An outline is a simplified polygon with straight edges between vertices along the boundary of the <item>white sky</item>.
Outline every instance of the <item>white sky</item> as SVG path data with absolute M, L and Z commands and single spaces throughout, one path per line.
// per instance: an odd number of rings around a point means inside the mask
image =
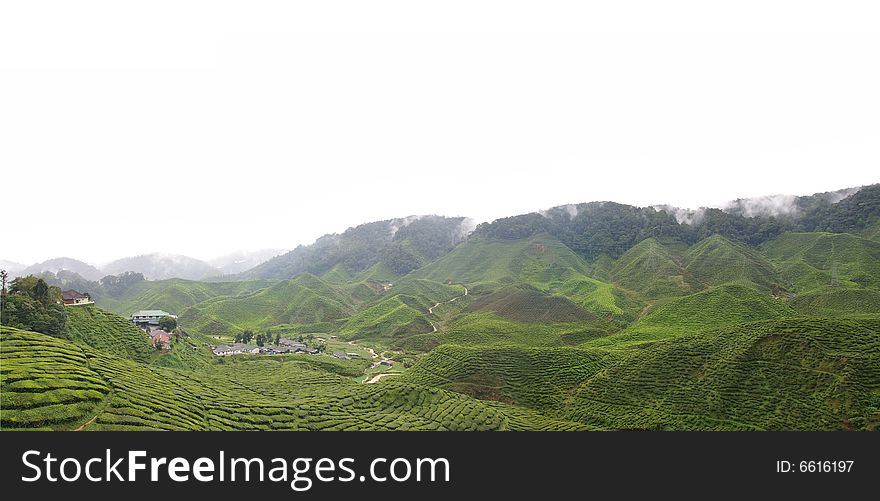
M 685 207 L 715 205 L 734 198 L 780 193 L 805 194 L 880 181 L 880 16 L 876 2 L 738 1 L 723 9 L 717 2 L 489 2 L 472 0 L 435 2 L 385 1 L 259 2 L 185 1 L 111 2 L 2 1 L 0 9 L 0 179 L 5 204 L 0 258 L 29 263 L 63 255 L 96 263 L 157 250 L 208 259 L 236 249 L 288 248 L 359 223 L 413 214 L 465 215 L 482 221 L 567 203 L 606 200 L 642 205 L 668 203 Z

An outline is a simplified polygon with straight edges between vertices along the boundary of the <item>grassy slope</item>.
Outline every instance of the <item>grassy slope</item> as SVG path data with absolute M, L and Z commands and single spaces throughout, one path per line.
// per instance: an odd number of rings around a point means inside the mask
M 236 296 L 248 294 L 267 286 L 272 282 L 262 281 L 236 282 L 202 282 L 178 279 L 171 279 L 160 281 L 147 281 L 136 284 L 119 297 L 103 297 L 97 298 L 96 303 L 102 308 L 127 317 L 136 310 L 161 309 L 177 315 L 188 307 L 200 302 L 219 296 Z
M 702 240 L 687 250 L 685 272 L 694 283 L 706 287 L 730 283 L 736 283 L 765 290 L 770 289 L 779 282 L 776 270 L 770 262 L 759 253 L 743 245 L 732 242 L 719 235 L 715 235 Z
M 81 347 L 71 342 L 40 334 L 0 326 L 0 354 L 2 361 L 0 368 L 0 406 L 3 410 L 1 416 L 3 429 L 30 428 L 70 429 L 93 415 L 111 390 L 110 385 L 95 371 L 91 368 Z
M 630 249 L 615 261 L 610 273 L 613 281 L 623 287 L 638 292 L 648 298 L 669 297 L 685 295 L 694 291 L 694 287 L 690 284 L 683 266 L 685 252 L 682 245 L 663 245 L 653 238 L 648 238 Z
M 762 250 L 782 271 L 783 278 L 798 292 L 803 293 L 813 291 L 832 285 L 843 288 L 852 288 L 867 287 L 880 288 L 880 243 L 849 234 L 817 233 L 786 233 L 765 245 Z
M 71 340 L 91 346 L 117 356 L 144 362 L 148 361 L 155 351 L 148 336 L 139 328 L 123 317 L 105 311 L 93 305 L 67 307 L 68 319 L 67 324 L 68 336 Z
M 2 427 L 69 429 L 85 423 L 87 429 L 105 430 L 334 430 L 357 429 L 394 430 L 420 429 L 429 430 L 578 429 L 586 426 L 575 423 L 546 418 L 529 410 L 486 403 L 457 393 L 394 381 L 364 385 L 293 356 L 268 359 L 248 359 L 234 360 L 199 371 L 178 371 L 147 365 L 37 333 L 2 329 L 3 360 L 1 393 L 3 397 Z
M 747 322 L 793 316 L 797 313 L 783 301 L 744 285 L 731 284 L 711 288 L 695 294 L 676 299 L 661 306 L 631 326 L 616 335 L 591 341 L 594 346 L 627 345 L 695 334 L 707 330 Z
M 293 279 L 276 284 L 249 294 L 232 297 L 226 296 L 215 297 L 199 303 L 183 311 L 180 316 L 181 325 L 188 331 L 209 336 L 228 336 L 245 329 L 263 330 L 281 324 L 311 324 L 339 320 L 353 313 L 351 302 L 343 291 L 310 274 L 303 274 Z
M 759 429 L 876 429 L 880 422 L 880 320 L 786 319 L 752 323 L 682 337 L 627 350 L 605 350 L 574 348 L 477 347 L 441 346 L 427 355 L 402 377 L 405 381 L 442 387 L 486 399 L 515 403 L 565 421 L 575 421 L 601 428 L 624 429 L 736 430 Z
M 624 315 L 627 304 L 622 304 L 622 294 L 611 285 L 588 276 L 590 265 L 559 241 L 548 235 L 538 235 L 524 240 L 497 240 L 482 238 L 474 238 L 460 245 L 447 255 L 412 274 L 416 276 L 446 283 L 461 283 L 471 288 L 478 294 L 485 291 L 492 292 L 506 285 L 526 284 L 538 290 L 567 298 L 583 310 L 598 315 Z

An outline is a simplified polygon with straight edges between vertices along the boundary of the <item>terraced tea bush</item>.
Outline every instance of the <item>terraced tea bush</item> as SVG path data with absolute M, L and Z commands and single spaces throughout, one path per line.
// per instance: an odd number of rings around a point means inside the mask
M 835 287 L 827 287 L 823 289 L 818 289 L 806 294 L 801 294 L 792 299 L 790 303 L 792 307 L 800 313 L 806 315 L 833 316 L 858 315 L 876 315 L 880 310 L 880 290 L 874 289 L 854 289 Z
M 0 429 L 51 427 L 59 429 L 72 428 L 89 418 L 99 407 L 111 388 L 89 365 L 87 358 L 79 347 L 73 343 L 42 334 L 2 327 L 0 331 L 0 352 L 2 359 L 0 366 L 0 398 L 3 407 L 0 416 Z
M 648 298 L 659 298 L 681 296 L 696 292 L 689 279 L 683 266 L 685 250 L 683 245 L 664 245 L 653 238 L 648 238 L 631 248 L 615 261 L 609 273 L 613 281 L 623 287 L 637 292 Z
M 687 251 L 685 273 L 695 283 L 705 287 L 734 283 L 766 290 L 772 289 L 780 282 L 776 269 L 766 258 L 752 249 L 741 244 L 732 242 L 719 235 L 714 235 L 697 243 Z
M 783 277 L 797 292 L 807 292 L 832 286 L 843 288 L 852 288 L 867 287 L 880 288 L 880 242 L 876 242 L 848 234 L 817 233 L 787 233 L 768 243 L 763 248 L 763 252 L 781 268 Z
M 739 323 L 790 316 L 795 316 L 796 312 L 783 300 L 742 285 L 724 285 L 691 295 L 675 299 L 661 306 L 633 325 L 616 335 L 598 339 L 591 342 L 589 346 L 622 346 L 694 334 L 702 331 Z
M 66 308 L 68 319 L 67 324 L 68 338 L 118 356 L 146 362 L 155 351 L 148 335 L 142 330 L 123 317 L 105 311 L 92 305 L 81 305 Z
M 868 320 L 790 319 L 753 323 L 654 344 L 644 349 L 629 351 L 624 359 L 583 382 L 571 396 L 569 419 L 611 428 L 697 430 L 795 430 L 876 429 L 880 424 L 880 319 Z

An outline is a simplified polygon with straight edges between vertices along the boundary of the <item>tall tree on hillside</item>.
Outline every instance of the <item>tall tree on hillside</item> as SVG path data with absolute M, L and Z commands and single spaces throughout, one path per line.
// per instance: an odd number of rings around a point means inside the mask
M 254 337 L 254 332 L 248 329 L 243 332 L 241 337 L 243 343 L 248 344 Z
M 38 301 L 44 306 L 48 306 L 49 302 L 49 287 L 47 283 L 42 279 L 38 279 L 34 287 L 33 292 L 33 298 Z
M 0 289 L 0 309 L 5 308 L 6 306 L 7 286 L 8 274 L 6 270 L 0 270 L 0 282 L 2 282 L 2 289 Z

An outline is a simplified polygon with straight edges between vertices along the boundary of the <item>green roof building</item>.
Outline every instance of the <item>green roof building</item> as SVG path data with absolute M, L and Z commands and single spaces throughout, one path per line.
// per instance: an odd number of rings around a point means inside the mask
M 131 315 L 130 320 L 137 324 L 143 324 L 158 325 L 160 318 L 167 316 L 176 319 L 178 317 L 162 310 L 141 310 Z

